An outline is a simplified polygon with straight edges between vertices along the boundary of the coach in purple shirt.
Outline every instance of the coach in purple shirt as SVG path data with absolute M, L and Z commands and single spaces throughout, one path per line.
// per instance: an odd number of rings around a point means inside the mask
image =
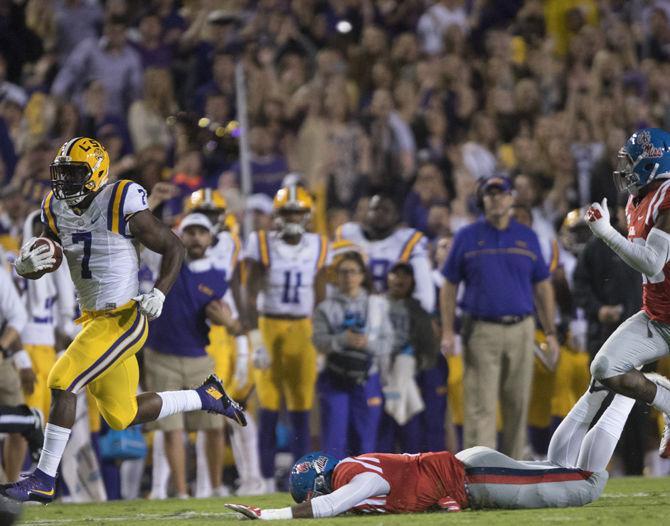
M 547 343 L 553 358 L 557 358 L 559 350 L 554 324 L 554 297 L 548 268 L 543 259 L 537 236 L 533 230 L 511 219 L 511 208 L 513 203 L 512 184 L 508 178 L 496 176 L 482 181 L 477 192 L 484 211 L 484 217 L 458 232 L 443 270 L 446 279 L 440 295 L 443 328 L 442 347 L 445 354 L 454 353 L 454 318 L 458 284 L 463 283 L 465 289 L 460 307 L 464 313 L 461 334 L 464 356 L 464 448 L 480 445 L 496 448 L 496 413 L 499 401 L 503 419 L 501 451 L 514 458 L 521 458 L 526 440 L 526 423 L 532 378 L 535 312 L 547 336 Z
M 149 336 L 144 352 L 145 379 L 147 388 L 159 392 L 169 390 L 190 388 L 201 384 L 214 371 L 214 362 L 205 349 L 209 342 L 209 323 L 223 325 L 232 332 L 237 332 L 237 321 L 233 320 L 229 308 L 221 301 L 227 290 L 225 271 L 216 268 L 213 261 L 205 254 L 213 240 L 213 226 L 204 214 L 194 213 L 185 217 L 180 224 L 179 233 L 187 253 L 187 258 L 173 287 L 166 298 L 161 316 L 151 322 Z M 165 431 L 165 451 L 171 470 L 172 480 L 179 496 L 187 496 L 185 469 L 185 445 L 183 439 L 183 430 L 206 432 L 206 450 L 218 451 L 219 455 L 208 455 L 209 459 L 223 458 L 223 417 L 198 411 L 168 417 L 151 424 L 150 429 Z M 220 491 L 222 465 L 210 465 L 209 469 L 212 486 L 215 492 Z

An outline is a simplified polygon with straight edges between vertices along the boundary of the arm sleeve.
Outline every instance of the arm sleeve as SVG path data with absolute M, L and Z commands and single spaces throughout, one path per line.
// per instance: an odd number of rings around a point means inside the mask
M 602 237 L 603 241 L 625 262 L 633 268 L 648 277 L 652 277 L 660 273 L 665 265 L 670 259 L 670 234 L 658 228 L 653 227 L 648 235 L 645 243 L 640 244 L 630 241 L 620 234 L 616 229 L 612 228 L 607 235 Z
M 371 497 L 382 496 L 387 495 L 390 491 L 390 485 L 385 479 L 376 473 L 367 472 L 357 475 L 348 483 L 329 494 L 317 497 L 311 500 L 313 516 L 317 518 L 332 517 L 348 511 L 361 503 Z
M 0 268 L 0 312 L 1 316 L 7 323 L 7 325 L 13 327 L 19 334 L 23 330 L 27 322 L 27 313 L 24 305 L 20 298 L 9 273 L 4 268 Z

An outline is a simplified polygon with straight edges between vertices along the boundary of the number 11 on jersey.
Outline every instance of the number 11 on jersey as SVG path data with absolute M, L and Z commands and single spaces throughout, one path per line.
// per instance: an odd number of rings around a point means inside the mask
M 300 304 L 299 290 L 301 286 L 302 276 L 301 272 L 284 271 L 284 284 L 282 298 L 282 303 Z

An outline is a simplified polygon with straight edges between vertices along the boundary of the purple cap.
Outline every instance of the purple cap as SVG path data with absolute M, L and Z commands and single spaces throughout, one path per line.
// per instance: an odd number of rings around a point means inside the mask
M 496 188 L 501 190 L 505 192 L 511 192 L 513 188 L 512 181 L 508 177 L 502 176 L 493 176 L 483 180 L 481 183 L 481 192 L 483 193 L 487 192 L 490 188 Z

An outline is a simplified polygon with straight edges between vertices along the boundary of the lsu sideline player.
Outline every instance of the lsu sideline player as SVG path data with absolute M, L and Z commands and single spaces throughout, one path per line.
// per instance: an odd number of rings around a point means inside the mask
M 341 225 L 336 232 L 336 241 L 347 240 L 362 248 L 367 256 L 369 269 L 372 276 L 375 292 L 384 292 L 387 287 L 387 275 L 390 268 L 397 263 L 404 262 L 412 265 L 416 279 L 415 291 L 413 295 L 427 312 L 432 313 L 435 307 L 436 295 L 431 276 L 432 268 L 426 237 L 416 229 L 399 226 L 400 218 L 398 210 L 392 196 L 384 194 L 375 194 L 369 200 L 367 213 L 363 224 L 352 222 Z
M 48 381 L 52 394 L 52 405 L 45 433 L 44 447 L 36 470 L 20 482 L 0 486 L 0 493 L 17 501 L 51 502 L 55 496 L 55 476 L 75 419 L 77 393 L 86 387 L 95 398 L 101 414 L 112 428 L 121 429 L 181 412 L 204 409 L 244 422 L 243 412 L 226 394 L 219 380 L 212 375 L 197 389 L 137 395 L 139 372 L 136 354 L 147 338 L 148 322 L 160 315 L 165 296 L 175 281 L 184 257 L 184 249 L 177 237 L 148 211 L 146 191 L 140 186 L 125 179 L 108 185 L 109 156 L 101 144 L 93 139 L 77 136 L 63 145 L 50 167 L 52 189 L 41 204 L 44 234 L 62 245 L 76 290 L 82 314 L 78 321 L 83 328 L 51 370 Z M 52 270 L 55 260 L 46 244 L 33 249 L 34 240 L 30 240 L 23 247 L 15 265 L 18 275 L 34 278 Z M 161 268 L 153 290 L 138 296 L 138 242 L 162 255 Z
M 242 265 L 243 253 L 238 233 L 239 228 L 234 215 L 227 213 L 227 203 L 225 197 L 216 189 L 204 188 L 194 192 L 185 199 L 184 210 L 188 213 L 202 213 L 209 219 L 216 229 L 216 234 L 212 246 L 206 251 L 216 268 L 224 271 L 229 286 L 224 299 L 237 319 L 241 299 Z M 212 325 L 209 333 L 210 343 L 206 350 L 215 360 L 215 372 L 232 398 L 241 403 L 246 401 L 250 396 L 253 386 L 248 338 L 243 334 L 231 334 L 222 326 Z M 247 426 L 230 426 L 230 441 L 239 476 L 240 485 L 235 493 L 239 495 L 255 495 L 263 491 L 258 454 L 258 432 L 252 414 L 247 414 Z M 204 454 L 204 442 L 199 439 L 196 447 L 199 458 Z M 201 482 L 197 487 L 208 486 Z
M 245 250 L 245 260 L 248 270 L 247 322 L 255 369 L 255 382 L 259 403 L 259 447 L 261 454 L 261 471 L 266 483 L 266 492 L 274 492 L 275 431 L 283 394 L 295 436 L 291 442 L 294 458 L 299 458 L 310 448 L 309 413 L 313 406 L 316 377 L 316 351 L 312 343 L 312 316 L 315 304 L 315 291 L 321 296 L 323 289 L 323 272 L 329 246 L 325 237 L 306 231 L 313 206 L 312 198 L 306 190 L 299 186 L 289 186 L 279 190 L 274 198 L 275 230 L 252 232 Z

